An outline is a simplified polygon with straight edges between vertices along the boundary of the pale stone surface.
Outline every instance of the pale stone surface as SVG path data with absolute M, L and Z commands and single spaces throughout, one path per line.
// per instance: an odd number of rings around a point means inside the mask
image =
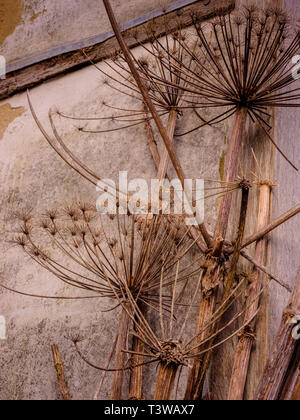
M 59 345 L 65 365 L 72 396 L 78 399 L 91 399 L 101 374 L 86 366 L 76 354 L 67 336 L 79 331 L 90 340 L 81 344 L 86 354 L 94 361 L 103 366 L 112 340 L 116 324 L 116 313 L 103 314 L 99 311 L 110 306 L 111 302 L 86 301 L 64 302 L 42 300 L 19 296 L 0 289 L 0 316 L 5 316 L 7 325 L 7 341 L 0 341 L 0 399 L 57 399 L 59 395 L 53 366 L 50 346 L 54 343 Z M 9 226 L 15 210 L 28 206 L 38 211 L 79 198 L 96 200 L 97 196 L 94 186 L 84 180 L 64 163 L 48 145 L 34 123 L 29 110 L 25 93 L 0 102 L 0 107 L 7 122 L 0 140 L 0 179 L 2 204 L 0 214 L 0 276 L 7 285 L 18 290 L 47 295 L 74 295 L 78 292 L 65 287 L 57 280 L 30 261 L 18 250 L 7 243 Z M 140 126 L 123 131 L 96 135 L 80 134 L 73 128 L 79 123 L 59 122 L 59 131 L 79 157 L 103 176 L 117 179 L 118 170 L 128 170 L 129 178 L 144 177 L 148 180 L 155 177 L 156 171 L 147 144 L 144 128 Z M 45 127 L 50 132 L 47 116 L 48 110 L 53 104 L 66 113 L 86 116 L 97 115 L 110 115 L 110 111 L 101 104 L 103 100 L 120 107 L 140 106 L 103 85 L 103 77 L 92 66 L 43 84 L 31 90 L 31 98 L 38 115 Z M 176 141 L 176 149 L 188 177 L 219 179 L 227 139 L 230 134 L 230 121 L 215 129 L 205 129 Z M 277 230 L 271 241 L 272 250 L 270 264 L 278 275 L 292 285 L 299 260 L 299 216 L 285 227 Z M 276 161 L 274 179 L 281 184 L 276 191 L 273 207 L 274 217 L 299 202 L 299 184 L 297 176 L 276 152 Z M 289 139 L 288 148 L 294 152 L 295 164 L 299 153 L 297 112 L 288 110 L 279 114 L 278 144 Z M 265 345 L 270 346 L 283 309 L 288 299 L 288 294 L 272 282 L 270 301 L 270 341 Z M 217 360 L 217 393 L 224 398 L 231 367 L 228 353 L 235 349 L 232 341 Z M 262 147 L 256 131 L 252 129 L 251 140 L 263 163 L 270 159 L 268 146 Z M 215 215 L 215 198 L 206 202 L 206 219 L 209 225 L 213 226 Z M 257 196 L 255 190 L 252 194 L 251 221 L 247 229 L 252 232 L 255 226 Z M 178 124 L 183 129 L 195 123 L 194 117 L 186 113 Z M 107 380 L 101 398 L 109 398 L 109 384 Z M 145 7 L 140 13 L 144 12 L 151 2 L 137 2 Z M 248 144 L 244 151 L 245 161 L 250 149 Z M 16 41 L 10 36 L 4 46 Z M 36 18 L 35 23 L 44 18 L 45 14 Z M 18 115 L 12 114 L 13 109 L 21 111 Z M 255 381 L 251 380 L 250 395 Z M 147 385 L 148 391 L 153 385 L 153 381 Z M 253 369 L 253 376 L 257 375 L 258 369 Z M 270 169 L 267 162 L 268 176 Z
M 4 15 L 3 20 L 8 23 L 0 26 L 0 55 L 5 56 L 8 63 L 42 52 L 49 50 L 54 47 L 67 44 L 107 32 L 111 29 L 102 1 L 96 0 L 47 0 L 9 0 L 9 8 L 4 4 L 6 0 L 0 1 L 0 10 Z M 119 22 L 124 23 L 138 17 L 143 14 L 172 3 L 172 0 L 150 0 L 146 1 L 136 0 L 112 0 L 111 4 L 115 11 Z

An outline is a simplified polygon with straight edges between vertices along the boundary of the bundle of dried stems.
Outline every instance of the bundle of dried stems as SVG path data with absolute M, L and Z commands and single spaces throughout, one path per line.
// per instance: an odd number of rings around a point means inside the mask
M 164 300 L 159 304 L 160 291 L 170 286 L 173 280 L 173 272 L 179 260 L 183 264 L 178 273 L 177 283 L 184 283 L 184 287 L 200 270 L 201 259 L 197 255 L 190 264 L 183 263 L 188 258 L 194 243 L 189 237 L 187 227 L 183 229 L 175 223 L 172 216 L 153 216 L 139 217 L 116 214 L 105 218 L 98 214 L 95 207 L 88 203 L 79 203 L 69 205 L 62 209 L 48 210 L 42 217 L 34 216 L 25 210 L 18 215 L 21 222 L 16 236 L 12 242 L 22 248 L 26 254 L 41 266 L 66 284 L 95 294 L 95 298 L 114 298 L 117 304 L 111 310 L 128 303 L 127 290 L 140 306 L 157 310 L 160 305 L 164 311 L 169 311 L 171 300 L 164 291 Z M 128 314 L 123 310 L 120 317 L 118 337 L 116 348 L 116 368 L 121 370 L 115 373 L 112 395 L 112 399 L 120 399 L 123 379 L 122 371 L 124 355 L 121 351 L 126 347 L 129 324 Z M 165 283 L 161 284 L 161 270 L 163 266 Z M 51 253 L 43 249 L 52 249 Z M 83 298 L 93 298 L 85 295 Z
M 121 312 L 116 344 L 115 369 L 100 368 L 86 359 L 75 342 L 78 352 L 87 363 L 104 371 L 114 371 L 112 399 L 121 398 L 124 371 L 131 370 L 130 398 L 142 399 L 143 365 L 159 362 L 159 373 L 154 399 L 167 399 L 171 397 L 179 367 L 190 367 L 185 399 L 201 399 L 205 379 L 214 349 L 241 332 L 230 386 L 229 399 L 242 398 L 247 374 L 260 297 L 264 287 L 259 273 L 265 272 L 285 287 L 263 264 L 265 235 L 287 220 L 300 212 L 299 205 L 269 225 L 270 193 L 273 184 L 258 178 L 248 182 L 246 175 L 238 177 L 239 155 L 247 133 L 246 128 L 248 118 L 259 126 L 286 160 L 297 169 L 275 142 L 270 134 L 272 126 L 270 107 L 299 107 L 300 92 L 299 81 L 293 77 L 293 57 L 300 52 L 299 30 L 290 38 L 290 20 L 283 10 L 276 8 L 259 9 L 251 6 L 216 18 L 204 24 L 198 16 L 193 15 L 193 28 L 186 31 L 179 27 L 178 31 L 160 40 L 152 30 L 150 45 L 139 45 L 144 55 L 137 55 L 128 49 L 114 15 L 109 0 L 103 1 L 121 50 L 102 66 L 95 65 L 105 78 L 105 85 L 137 102 L 136 108 L 119 108 L 104 102 L 104 106 L 115 113 L 110 116 L 75 116 L 53 109 L 48 112 L 53 134 L 48 134 L 39 120 L 28 95 L 31 112 L 40 130 L 50 145 L 66 163 L 92 184 L 97 185 L 102 178 L 75 155 L 58 132 L 55 117 L 100 124 L 99 130 L 79 126 L 79 132 L 99 134 L 134 127 L 140 124 L 146 124 L 149 145 L 157 168 L 157 177 L 161 182 L 168 174 L 168 166 L 171 161 L 184 188 L 185 175 L 174 147 L 175 136 L 182 136 L 233 117 L 232 132 L 228 146 L 224 181 L 206 180 L 219 185 L 206 188 L 209 197 L 220 196 L 218 215 L 214 233 L 210 234 L 205 224 L 199 220 L 199 227 L 185 228 L 182 216 L 170 217 L 156 215 L 140 217 L 117 214 L 109 216 L 114 228 L 109 228 L 93 206 L 83 203 L 69 206 L 62 211 L 50 210 L 44 216 L 40 224 L 33 223 L 31 216 L 25 213 L 21 215 L 21 230 L 15 241 L 30 257 L 65 283 L 95 294 L 77 298 L 109 297 L 114 299 Z M 223 315 L 244 292 L 247 285 L 237 273 L 240 255 L 250 260 L 254 267 L 246 306 L 223 326 Z M 257 225 L 258 232 L 249 238 L 244 239 L 250 188 L 255 185 L 260 187 L 260 210 Z M 233 244 L 226 240 L 233 192 L 242 190 L 240 217 L 236 240 Z M 194 112 L 202 122 L 183 133 L 176 131 L 177 120 L 190 111 Z M 246 318 L 240 327 L 222 341 L 218 335 L 241 318 L 244 313 Z M 147 318 L 147 309 L 159 314 L 160 334 L 153 328 Z M 154 139 L 153 121 L 161 136 L 164 148 L 160 156 Z M 201 252 L 189 265 L 183 263 L 196 243 Z M 215 110 L 218 114 L 206 122 L 200 114 L 201 109 Z M 187 337 L 186 326 L 191 318 L 196 318 L 195 334 Z M 256 241 L 256 249 L 254 258 L 242 249 Z M 58 252 L 53 257 L 45 249 L 49 240 Z M 188 283 L 192 298 L 189 303 L 184 303 L 184 292 Z M 131 351 L 127 347 L 129 331 L 133 336 Z M 192 204 L 192 191 L 185 192 L 188 203 Z M 131 367 L 126 366 L 126 355 L 131 354 Z M 107 126 L 106 122 L 113 123 L 115 127 Z M 221 304 L 216 304 L 221 293 Z M 184 289 L 177 290 L 181 282 Z

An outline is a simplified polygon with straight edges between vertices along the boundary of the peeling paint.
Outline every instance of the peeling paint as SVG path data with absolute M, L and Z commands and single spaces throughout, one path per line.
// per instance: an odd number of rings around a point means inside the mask
M 8 36 L 14 33 L 16 27 L 22 23 L 22 14 L 24 10 L 24 5 L 22 0 L 0 0 L 0 45 L 2 45 Z
M 30 19 L 30 22 L 34 22 L 39 16 L 44 15 L 47 11 L 47 10 L 45 7 L 43 10 L 37 13 L 33 13 L 33 14 Z
M 0 140 L 2 139 L 5 132 L 8 127 L 15 119 L 19 117 L 25 112 L 25 108 L 23 107 L 12 108 L 10 104 L 5 104 L 1 106 L 0 107 Z

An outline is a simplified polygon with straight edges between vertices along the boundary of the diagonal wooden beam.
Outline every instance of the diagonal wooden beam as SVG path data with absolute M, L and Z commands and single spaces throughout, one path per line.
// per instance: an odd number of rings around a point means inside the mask
M 61 46 L 37 55 L 33 57 L 13 63 L 8 64 L 7 69 L 7 75 L 5 80 L 0 80 L 0 100 L 4 99 L 16 93 L 20 92 L 37 85 L 47 80 L 55 77 L 84 67 L 90 65 L 90 59 L 96 62 L 106 59 L 119 49 L 118 42 L 111 31 L 92 38 L 80 41 L 76 43 Z M 163 8 L 155 10 L 129 22 L 122 27 L 124 37 L 128 46 L 132 48 L 140 44 L 149 41 L 151 35 L 149 29 L 154 28 L 157 36 L 162 36 L 169 32 L 175 31 L 179 26 L 184 27 L 190 26 L 192 22 L 192 14 L 196 13 L 205 20 L 219 14 L 226 14 L 235 7 L 235 0 L 178 0 Z M 82 49 L 84 49 L 89 58 L 85 57 L 82 53 Z M 168 23 L 166 28 L 166 18 Z

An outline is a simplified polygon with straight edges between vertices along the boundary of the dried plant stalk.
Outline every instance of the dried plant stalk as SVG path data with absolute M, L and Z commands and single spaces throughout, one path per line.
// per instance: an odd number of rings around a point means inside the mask
M 143 103 L 143 107 L 145 118 L 145 123 L 147 136 L 149 148 L 151 152 L 152 156 L 152 157 L 157 168 L 159 167 L 160 163 L 160 156 L 159 154 L 157 145 L 154 138 L 154 134 L 152 129 L 148 115 L 147 107 L 145 103 Z
M 233 182 L 235 180 L 237 173 L 239 153 L 240 152 L 242 143 L 245 136 L 245 130 L 247 118 L 247 108 L 241 108 L 236 115 L 232 134 L 229 143 L 226 158 L 226 164 L 225 179 L 227 183 Z M 232 198 L 232 194 L 227 194 L 221 199 L 214 237 L 215 240 L 221 236 L 224 240 L 226 236 L 231 206 Z
M 136 83 L 151 114 L 166 147 L 175 170 L 184 189 L 185 186 L 185 178 L 183 170 L 177 156 L 172 147 L 170 139 L 158 113 L 152 101 L 145 85 L 139 74 L 139 73 L 135 65 L 129 50 L 124 40 L 117 22 L 109 0 L 103 0 L 105 8 L 115 34 L 124 55 L 126 61 L 134 79 L 135 79 Z M 211 240 L 206 227 L 203 223 L 198 226 L 207 244 L 211 245 Z M 188 198 L 188 199 L 192 205 L 192 193 Z
M 266 226 L 262 227 L 258 232 L 248 238 L 246 238 L 243 244 L 242 248 L 244 248 L 259 240 L 275 229 L 300 213 L 300 204 L 298 204 L 286 213 L 282 215 L 278 218 L 274 220 L 269 224 L 266 224 Z
M 236 278 L 237 269 L 238 263 L 240 256 L 240 252 L 245 230 L 246 224 L 246 219 L 248 206 L 249 196 L 249 191 L 250 185 L 246 181 L 242 181 L 242 195 L 240 215 L 239 225 L 235 245 L 235 249 L 233 254 L 231 263 L 230 267 L 225 284 L 225 288 L 222 300 L 221 305 L 225 305 L 229 298 Z M 212 355 L 212 351 L 208 351 L 204 356 L 199 373 L 197 387 L 198 391 L 195 397 L 199 397 L 204 385 L 205 374 L 210 364 Z M 214 327 L 215 331 L 218 331 L 220 327 L 222 320 L 221 316 Z M 213 347 L 213 340 L 209 343 L 209 347 Z
M 299 401 L 300 401 L 300 372 L 299 368 L 300 360 L 298 360 L 298 372 L 299 372 L 296 384 L 294 388 L 293 393 L 290 399 L 290 400 Z M 298 349 L 299 354 L 300 353 L 300 349 L 298 344 L 299 351 Z
M 255 339 L 255 322 L 253 322 L 251 326 L 249 325 L 240 338 L 238 344 L 236 352 L 230 384 L 228 396 L 228 400 L 243 400 L 244 392 L 248 371 L 252 346 Z M 255 299 L 262 287 L 262 273 L 255 267 L 252 273 L 250 290 L 249 291 L 248 302 L 253 302 L 248 308 L 245 315 L 245 322 L 253 317 L 253 315 L 257 310 L 259 303 L 259 299 Z M 259 230 L 268 223 L 270 212 L 270 185 L 261 185 L 260 189 L 259 208 L 257 226 Z M 261 263 L 264 263 L 266 242 L 262 239 L 256 244 L 255 259 Z
M 57 378 L 60 390 L 62 397 L 63 400 L 71 400 L 71 399 L 64 372 L 64 368 L 60 354 L 58 346 L 54 344 L 51 348 L 53 357 L 54 365 L 56 370 Z
M 133 368 L 130 377 L 130 381 L 129 400 L 140 400 L 144 399 L 143 396 L 143 368 L 142 364 L 144 359 L 143 356 L 133 355 L 132 358 L 132 362 L 133 366 L 139 366 Z M 133 341 L 132 350 L 137 353 L 143 353 L 143 346 L 142 342 L 138 338 L 134 336 Z
M 132 361 L 131 359 L 132 366 L 136 366 L 138 367 L 133 367 L 130 373 L 129 398 L 129 399 L 134 400 L 140 400 L 144 399 L 143 390 L 143 363 L 144 357 L 138 354 L 143 353 L 144 349 L 144 345 L 138 337 L 135 334 L 132 339 L 132 349 L 133 353 L 137 353 L 132 355 Z M 139 304 L 139 308 L 142 314 L 146 318 L 147 316 L 147 307 L 143 304 Z M 134 330 L 137 335 L 138 332 L 136 326 L 134 324 Z M 138 322 L 137 318 L 134 322 Z
M 170 400 L 174 389 L 175 381 L 177 373 L 179 366 L 173 363 L 160 363 L 159 370 L 154 398 L 154 400 Z
M 114 354 L 118 336 L 118 330 L 117 332 L 109 353 L 108 356 L 105 368 L 106 369 L 105 371 L 104 371 L 102 372 L 100 380 L 95 393 L 92 400 L 97 401 L 102 388 L 102 386 L 107 372 L 106 370 L 110 368 L 109 367 Z
M 271 272 L 268 268 L 261 264 L 246 252 L 245 251 L 241 251 L 241 256 L 242 256 L 255 266 L 257 268 L 271 278 L 269 279 L 275 281 L 281 286 L 291 293 L 292 291 L 291 287 L 285 282 L 280 279 Z
M 133 369 L 130 375 L 130 385 L 129 398 L 133 400 L 141 400 L 143 397 L 143 393 L 142 389 L 143 367 L 142 368 L 143 357 L 138 355 L 133 355 L 132 359 L 132 363 L 139 366 Z M 166 177 L 169 161 L 169 154 L 165 146 L 162 155 L 160 159 L 156 144 L 154 147 L 153 133 L 149 121 L 146 121 L 146 125 L 148 137 L 148 142 L 155 162 L 158 168 L 157 178 L 161 181 Z M 174 142 L 174 135 L 178 113 L 174 110 L 170 110 L 167 129 L 167 134 L 170 139 L 171 144 Z M 139 339 L 134 336 L 133 339 L 132 350 L 137 353 L 141 353 L 143 349 L 143 345 Z M 147 309 L 145 305 L 140 305 L 141 312 L 145 317 Z
M 241 249 L 242 243 L 244 236 L 246 224 L 249 196 L 249 187 L 247 184 L 242 190 L 242 198 L 240 216 L 239 226 L 236 239 L 235 248 L 232 259 L 230 269 L 228 274 L 224 292 L 223 301 L 227 300 L 230 293 L 235 280 L 237 269 L 238 263 L 240 256 Z
M 125 363 L 125 354 L 122 350 L 127 349 L 127 341 L 129 325 L 130 320 L 126 311 L 123 308 L 122 311 L 119 322 L 118 338 L 117 341 L 115 355 L 115 370 L 112 384 L 111 399 L 114 400 L 122 400 L 122 390 L 124 375 L 124 370 L 123 370 Z
M 299 339 L 296 345 L 294 353 L 292 356 L 290 365 L 289 365 L 287 373 L 285 376 L 283 389 L 280 395 L 280 400 L 286 401 L 293 400 L 300 400 L 300 342 Z
M 138 322 L 132 318 L 135 323 L 138 333 L 133 333 L 142 339 L 145 346 L 144 351 L 139 353 L 131 351 L 125 351 L 126 353 L 138 355 L 150 358 L 149 363 L 159 362 L 159 374 L 157 380 L 156 389 L 154 398 L 158 400 L 170 399 L 174 388 L 174 383 L 179 366 L 187 366 L 188 360 L 199 356 L 211 350 L 211 346 L 207 350 L 207 343 L 212 343 L 214 338 L 218 336 L 220 332 L 225 330 L 237 319 L 244 314 L 245 310 L 239 313 L 228 323 L 222 328 L 217 331 L 213 330 L 210 336 L 206 340 L 199 342 L 198 336 L 188 337 L 183 337 L 186 333 L 186 326 L 191 316 L 195 301 L 199 291 L 202 278 L 202 273 L 199 277 L 196 284 L 194 284 L 193 297 L 186 306 L 186 311 L 181 315 L 184 319 L 177 326 L 175 331 L 175 323 L 179 322 L 180 316 L 175 315 L 176 306 L 179 304 L 176 294 L 179 264 L 178 266 L 174 284 L 172 284 L 172 301 L 170 317 L 165 320 L 161 311 L 160 318 L 161 333 L 157 334 L 146 321 L 134 299 L 130 299 L 132 307 L 131 310 L 139 320 Z M 214 313 L 214 318 L 207 321 L 207 323 L 203 326 L 203 330 L 210 329 L 223 314 L 227 307 L 227 301 L 218 311 Z M 217 348 L 240 332 L 244 326 L 230 336 L 214 345 L 213 348 Z M 234 295 L 244 282 L 235 289 L 230 297 L 234 301 L 239 297 Z M 162 294 L 159 301 L 163 302 Z M 182 299 L 182 291 L 179 295 Z M 163 279 L 163 270 L 162 272 L 162 281 Z
M 126 60 L 134 78 L 142 94 L 145 102 L 150 111 L 162 137 L 166 147 L 168 151 L 174 167 L 180 176 L 183 184 L 184 182 L 184 178 L 181 166 L 170 144 L 170 140 L 168 136 L 160 118 L 151 100 L 145 85 L 142 80 L 133 61 L 129 50 L 124 40 L 117 22 L 109 0 L 103 0 L 106 11 L 118 41 L 123 52 Z
M 157 177 L 160 181 L 161 180 L 165 179 L 167 173 L 169 162 L 169 155 L 168 151 L 166 147 L 164 147 L 158 170 Z M 178 113 L 176 110 L 171 110 L 169 114 L 169 116 L 167 128 L 167 134 L 170 141 L 171 146 L 173 145 L 174 139 L 174 135 Z
M 300 268 L 296 278 L 295 288 L 289 303 L 283 314 L 281 324 L 274 343 L 274 348 L 266 366 L 257 391 L 255 399 L 258 400 L 278 400 L 283 387 L 286 374 L 293 355 L 297 346 L 299 349 L 299 343 L 294 338 L 292 333 L 295 326 L 292 322 L 292 320 L 295 316 L 300 315 Z
M 232 194 L 227 194 L 221 199 L 214 237 L 215 243 L 221 245 L 216 247 L 213 253 L 213 258 L 209 257 L 208 262 L 208 267 L 203 282 L 205 289 L 200 302 L 197 325 L 196 326 L 196 335 L 203 327 L 203 322 L 211 318 L 216 309 L 217 295 L 220 283 L 219 270 L 219 258 L 221 253 L 227 230 L 232 199 Z M 247 117 L 247 110 L 243 108 L 236 114 L 232 135 L 228 147 L 226 169 L 226 181 L 228 184 L 236 179 L 239 153 L 244 136 Z M 207 363 L 203 363 L 203 358 L 195 360 L 189 375 L 185 399 L 190 400 L 200 399 L 201 397 L 205 374 L 208 366 Z M 206 331 L 205 334 L 209 335 L 211 331 Z M 205 336 L 201 336 L 201 339 L 205 339 Z
M 211 320 L 216 309 L 217 297 L 216 289 L 218 288 L 221 279 L 223 275 L 223 267 L 219 264 L 219 260 L 214 257 L 209 257 L 206 261 L 205 273 L 203 278 L 201 298 L 199 308 L 196 326 L 195 334 L 198 338 L 199 342 L 204 341 L 212 334 L 213 329 L 213 325 L 209 328 L 205 328 L 205 325 Z M 205 353 L 194 359 L 192 368 L 190 369 L 185 396 L 185 400 L 196 400 L 201 398 L 204 376 L 205 372 L 203 372 L 203 361 L 205 357 Z

